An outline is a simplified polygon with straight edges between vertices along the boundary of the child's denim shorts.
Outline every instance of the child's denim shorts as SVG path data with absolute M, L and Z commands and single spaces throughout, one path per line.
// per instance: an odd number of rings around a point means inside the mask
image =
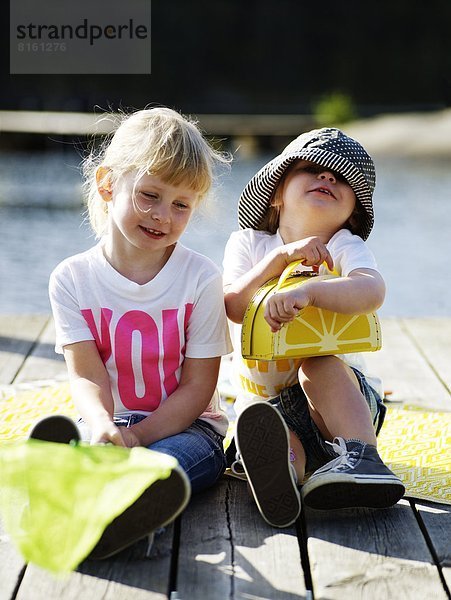
M 312 472 L 336 457 L 336 453 L 325 441 L 310 415 L 307 399 L 302 388 L 298 383 L 291 387 L 284 389 L 279 396 L 268 401 L 281 413 L 289 429 L 298 437 L 302 444 L 306 455 L 306 473 Z M 386 409 L 378 393 L 370 386 L 365 377 L 361 372 L 353 368 L 359 383 L 361 391 L 370 409 L 377 436 L 381 428 L 385 417 Z

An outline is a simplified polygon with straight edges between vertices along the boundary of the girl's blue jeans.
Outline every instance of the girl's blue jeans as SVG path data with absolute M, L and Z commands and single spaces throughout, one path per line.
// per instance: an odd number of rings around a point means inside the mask
M 192 492 L 196 493 L 213 485 L 223 473 L 226 467 L 226 463 L 223 445 L 223 437 L 219 434 L 207 423 L 198 418 L 191 426 L 181 433 L 160 440 L 148 446 L 149 449 L 172 456 L 177 459 L 182 469 L 186 472 L 191 484 Z M 146 417 L 140 414 L 133 414 L 129 416 L 114 416 L 115 425 L 129 427 Z M 89 427 L 80 419 L 77 424 L 80 429 L 83 440 L 89 441 L 90 437 Z

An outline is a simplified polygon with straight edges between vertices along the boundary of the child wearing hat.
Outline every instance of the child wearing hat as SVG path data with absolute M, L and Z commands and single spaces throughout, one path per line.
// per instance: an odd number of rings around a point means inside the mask
M 325 280 L 311 279 L 294 290 L 273 294 L 266 305 L 265 318 L 273 332 L 291 320 L 305 307 L 312 306 L 346 314 L 368 313 L 380 307 L 385 296 L 385 284 L 378 270 L 374 256 L 365 243 L 374 224 L 372 200 L 375 183 L 375 171 L 372 159 L 359 143 L 336 128 L 323 128 L 300 135 L 253 177 L 240 196 L 238 212 L 240 231 L 232 233 L 225 249 L 224 278 L 226 311 L 235 331 L 234 379 L 239 389 L 235 406 L 238 416 L 235 437 L 237 460 L 243 467 L 256 503 L 264 519 L 273 526 L 282 527 L 292 524 L 300 512 L 300 495 L 296 484 L 305 480 L 302 490 L 303 503 L 318 510 L 352 507 L 389 507 L 404 495 L 404 486 L 382 461 L 376 449 L 376 437 L 382 425 L 385 413 L 380 380 L 368 378 L 361 354 L 313 357 L 266 362 L 244 360 L 240 354 L 240 331 L 244 313 L 253 295 L 266 281 L 281 274 L 287 265 L 296 260 L 302 261 L 305 268 L 316 269 L 321 275 L 333 270 L 341 277 Z

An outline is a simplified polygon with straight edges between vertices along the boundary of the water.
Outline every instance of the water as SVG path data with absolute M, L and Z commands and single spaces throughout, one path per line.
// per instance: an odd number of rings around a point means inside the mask
M 451 171 L 446 163 L 411 160 L 376 160 L 378 180 L 375 198 L 376 224 L 368 242 L 376 256 L 388 288 L 386 302 L 379 312 L 380 316 L 451 316 L 451 279 L 450 258 L 451 220 L 448 215 L 451 205 Z M 50 272 L 62 259 L 93 246 L 95 240 L 83 216 L 79 175 L 77 169 L 78 157 L 69 153 L 53 155 L 18 155 L 0 156 L 0 233 L 1 255 L 0 274 L 1 280 L 0 313 L 50 312 L 47 294 L 47 283 Z M 236 229 L 236 204 L 240 192 L 250 177 L 269 157 L 260 156 L 254 159 L 237 159 L 230 174 L 223 175 L 213 200 L 193 218 L 183 238 L 185 244 L 205 254 L 221 266 L 224 246 L 231 231 Z

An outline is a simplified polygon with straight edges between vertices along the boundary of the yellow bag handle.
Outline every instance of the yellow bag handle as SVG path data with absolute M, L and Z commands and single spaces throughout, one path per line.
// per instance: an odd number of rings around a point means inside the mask
M 277 293 L 288 278 L 295 270 L 298 267 L 303 264 L 304 260 L 298 260 L 291 263 L 286 267 L 282 273 L 279 278 L 279 280 L 275 289 L 275 293 Z
M 294 271 L 300 266 L 304 264 L 304 259 L 298 260 L 291 263 L 286 267 L 280 276 L 277 284 L 274 290 L 274 293 L 277 293 L 281 288 L 285 282 Z M 328 267 L 326 262 L 321 263 L 326 267 L 327 271 L 333 275 L 339 276 L 337 270 L 330 271 Z

